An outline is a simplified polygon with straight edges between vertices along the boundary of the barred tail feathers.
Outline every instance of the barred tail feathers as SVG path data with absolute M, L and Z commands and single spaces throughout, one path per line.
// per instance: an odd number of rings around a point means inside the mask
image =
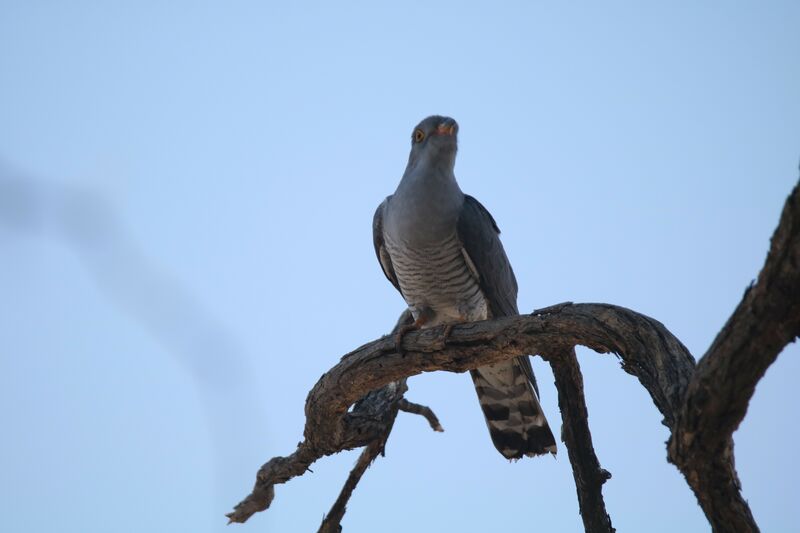
M 499 452 L 508 459 L 519 459 L 524 455 L 530 457 L 547 453 L 556 453 L 556 442 L 530 380 L 517 359 L 473 369 L 471 374 L 493 443 Z

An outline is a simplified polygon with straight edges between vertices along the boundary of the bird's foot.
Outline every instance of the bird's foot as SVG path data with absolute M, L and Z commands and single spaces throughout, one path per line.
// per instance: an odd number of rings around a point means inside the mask
M 402 346 L 403 337 L 410 332 L 419 330 L 427 322 L 422 316 L 410 324 L 406 324 L 400 327 L 395 334 L 394 340 L 395 340 L 395 351 L 402 356 L 406 354 Z
M 440 340 L 442 349 L 446 348 L 449 338 L 455 325 L 454 323 L 450 323 L 445 325 Z

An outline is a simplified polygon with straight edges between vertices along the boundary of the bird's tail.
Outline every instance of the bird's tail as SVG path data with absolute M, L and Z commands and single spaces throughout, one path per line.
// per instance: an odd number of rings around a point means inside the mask
M 477 368 L 471 374 L 493 443 L 500 453 L 508 459 L 520 459 L 523 455 L 532 456 L 548 453 L 556 454 L 556 443 L 523 362 L 517 359 Z

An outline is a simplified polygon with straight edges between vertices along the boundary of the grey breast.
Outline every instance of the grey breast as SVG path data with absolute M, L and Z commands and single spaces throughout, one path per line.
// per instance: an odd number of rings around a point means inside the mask
M 436 243 L 416 244 L 412 246 L 400 236 L 393 236 L 389 231 L 385 236 L 385 243 L 392 260 L 393 266 L 403 295 L 416 319 L 423 310 L 434 311 L 432 319 L 424 325 L 428 327 L 444 323 L 480 320 L 487 318 L 487 305 L 479 286 L 475 273 L 471 270 L 455 231 L 451 235 Z

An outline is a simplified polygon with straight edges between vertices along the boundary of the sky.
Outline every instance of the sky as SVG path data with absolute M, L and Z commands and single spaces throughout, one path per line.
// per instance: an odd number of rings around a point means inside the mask
M 453 116 L 460 125 L 456 174 L 464 191 L 477 197 L 495 216 L 520 286 L 519 307 L 529 311 L 564 301 L 613 303 L 661 320 L 699 359 L 727 319 L 764 261 L 783 203 L 798 178 L 800 149 L 800 4 L 796 2 L 546 3 L 410 2 L 393 5 L 363 2 L 57 2 L 0 0 L 0 415 L 0 530 L 19 532 L 315 531 L 356 459 L 357 451 L 319 460 L 308 474 L 277 487 L 273 507 L 242 525 L 226 526 L 225 514 L 250 491 L 257 469 L 272 456 L 289 454 L 302 436 L 304 398 L 317 379 L 347 352 L 390 331 L 404 303 L 382 274 L 371 244 L 371 215 L 403 175 L 413 126 L 430 113 Z M 420 417 L 400 414 L 383 456 L 369 469 L 349 504 L 343 531 L 582 531 L 570 465 L 563 444 L 557 457 L 506 462 L 493 448 L 468 376 L 438 372 L 411 378 L 408 399 L 434 408 L 446 431 L 434 434 Z M 710 529 L 687 484 L 666 458 L 667 430 L 650 398 L 614 357 L 579 349 L 594 442 L 601 465 L 613 474 L 603 493 L 617 531 L 706 531 Z M 745 420 L 734 436 L 742 491 L 763 531 L 796 531 L 799 428 L 786 420 L 800 407 L 795 394 L 800 347 L 788 346 L 758 385 Z M 534 357 L 544 407 L 553 428 L 561 426 L 552 373 Z

